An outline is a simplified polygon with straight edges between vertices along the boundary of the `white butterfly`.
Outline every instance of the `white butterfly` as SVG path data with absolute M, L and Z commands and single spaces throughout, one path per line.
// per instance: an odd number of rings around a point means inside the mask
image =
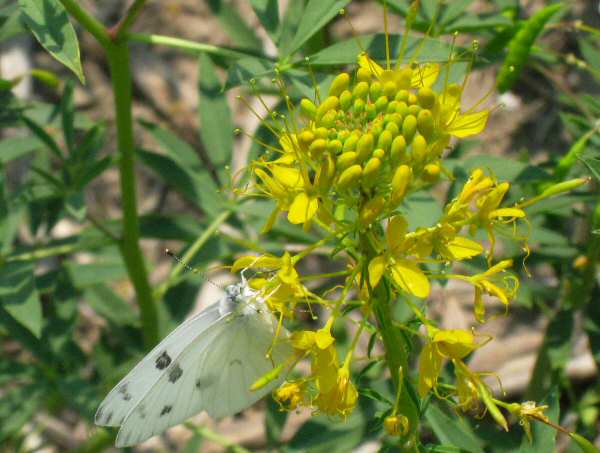
M 251 392 L 250 387 L 259 378 L 273 369 L 273 363 L 280 364 L 292 354 L 292 348 L 285 338 L 289 334 L 282 327 L 281 340 L 275 343 L 271 354 L 273 362 L 266 358 L 266 354 L 273 342 L 275 319 L 263 300 L 243 279 L 241 283 L 228 286 L 223 299 L 187 320 L 172 332 L 159 344 L 124 378 L 111 390 L 99 407 L 95 416 L 95 424 L 102 426 L 120 426 L 116 441 L 116 447 L 130 446 L 141 442 L 171 427 L 204 410 L 214 419 L 234 414 L 248 407 L 279 385 L 283 379 L 283 375 L 258 390 Z

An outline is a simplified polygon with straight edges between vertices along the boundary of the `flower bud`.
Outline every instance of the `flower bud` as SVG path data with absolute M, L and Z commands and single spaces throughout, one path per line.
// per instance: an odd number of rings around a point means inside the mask
M 402 117 L 406 117 L 408 114 L 408 105 L 406 102 L 402 101 L 401 101 L 397 104 L 396 111 L 396 112 L 402 116 Z
M 355 184 L 360 180 L 362 173 L 362 168 L 359 164 L 355 164 L 344 170 L 341 174 L 338 179 L 337 185 L 340 190 L 344 190 L 350 187 Z
M 380 194 L 364 204 L 360 211 L 359 218 L 360 224 L 365 228 L 374 222 L 384 209 L 385 205 L 385 200 Z
M 401 135 L 397 135 L 392 142 L 390 149 L 390 156 L 392 161 L 396 163 L 402 161 L 405 156 L 407 144 L 405 138 Z
M 363 169 L 362 176 L 362 181 L 365 187 L 372 187 L 376 182 L 378 174 L 382 164 L 381 160 L 376 157 L 373 157 L 368 160 Z
M 313 102 L 306 98 L 304 98 L 300 101 L 300 105 L 301 111 L 304 116 L 309 119 L 314 119 L 316 115 L 317 109 L 316 105 Z
M 427 87 L 423 87 L 419 89 L 417 96 L 418 102 L 421 107 L 425 109 L 431 109 L 434 107 L 436 100 L 436 95 L 434 91 Z
M 383 149 L 379 148 L 374 150 L 372 156 L 382 160 L 384 159 L 386 153 Z
M 383 423 L 386 433 L 392 436 L 405 436 L 408 432 L 409 426 L 409 422 L 406 416 L 400 415 L 390 415 L 385 418 Z
M 417 104 L 418 100 L 416 95 L 414 93 L 410 93 L 409 91 L 408 102 L 407 100 L 408 105 L 412 105 Z
M 396 109 L 399 103 L 398 102 L 398 101 L 393 100 L 389 102 L 386 108 L 386 113 L 390 114 L 396 112 Z M 385 96 L 389 99 L 393 99 L 393 97 Z
M 387 108 L 388 102 L 388 98 L 385 96 L 381 96 L 375 101 L 375 105 L 377 112 L 382 112 L 386 110 Z
M 412 143 L 411 151 L 411 155 L 413 163 L 417 165 L 424 163 L 427 153 L 427 143 L 425 139 L 422 135 L 416 135 Z
M 358 154 L 358 157 L 361 162 L 365 160 L 370 157 L 374 147 L 374 139 L 373 134 L 367 133 L 362 135 L 358 141 L 356 146 L 356 150 Z
M 412 115 L 408 115 L 403 119 L 402 130 L 402 134 L 405 138 L 407 143 L 411 143 L 415 135 L 417 128 L 417 118 Z
M 313 132 L 309 130 L 303 130 L 299 135 L 299 141 L 305 145 L 308 145 L 314 140 L 315 136 Z
M 392 120 L 390 120 L 386 125 L 385 129 L 391 133 L 392 137 L 396 137 L 399 134 L 400 130 L 399 125 L 398 127 L 397 123 Z
M 398 88 L 401 89 L 407 90 L 411 87 L 412 81 L 412 69 L 409 67 L 404 67 L 397 72 L 396 81 Z
M 371 101 L 373 102 L 379 98 L 382 94 L 383 90 L 382 84 L 378 81 L 374 81 L 370 84 L 369 91 L 369 96 Z
M 362 114 L 365 110 L 366 104 L 364 100 L 362 99 L 357 99 L 354 101 L 353 108 L 353 114 L 356 116 Z
M 430 110 L 422 110 L 418 113 L 417 120 L 417 126 L 420 134 L 422 134 L 425 138 L 429 139 L 432 137 L 434 130 L 434 120 L 432 114 Z
M 441 170 L 439 164 L 426 164 L 423 170 L 422 177 L 425 181 L 430 182 L 434 182 L 439 178 Z
M 369 84 L 366 82 L 362 81 L 355 85 L 355 86 L 352 93 L 354 99 L 361 99 L 365 100 L 369 91 Z
M 380 148 L 386 151 L 389 149 L 392 143 L 393 139 L 392 133 L 388 130 L 387 129 L 383 131 L 380 133 L 377 143 L 377 148 Z
M 357 153 L 353 151 L 344 152 L 337 157 L 337 168 L 342 171 L 354 164 L 357 161 L 358 157 Z
M 408 187 L 412 180 L 412 171 L 410 167 L 406 165 L 400 165 L 396 170 L 392 179 L 391 186 L 392 191 L 391 194 L 391 202 L 394 204 L 399 204 L 403 199 L 406 194 Z
M 348 111 L 352 105 L 353 97 L 351 92 L 347 90 L 345 90 L 339 95 L 340 106 L 344 111 Z
M 336 155 L 341 151 L 343 146 L 342 142 L 338 139 L 333 139 L 328 142 L 327 149 L 331 154 L 335 156 Z
M 316 116 L 317 122 L 326 113 L 331 110 L 336 110 L 339 105 L 339 100 L 337 96 L 330 96 L 322 102 L 317 109 Z
M 333 127 L 337 118 L 337 111 L 335 110 L 329 110 L 322 116 L 318 123 L 319 124 L 328 129 Z
M 371 121 L 375 119 L 377 115 L 377 110 L 375 104 L 371 103 L 366 106 L 367 118 L 367 119 Z
M 329 96 L 339 96 L 343 91 L 347 89 L 349 85 L 350 79 L 349 75 L 346 73 L 341 73 L 335 77 L 331 84 L 329 91 Z
M 355 134 L 351 134 L 344 142 L 343 147 L 343 152 L 352 151 L 356 149 L 356 145 L 359 139 L 359 135 Z
M 357 79 L 361 82 L 370 82 L 370 81 L 372 77 L 371 72 L 368 68 L 360 67 L 357 71 Z
M 401 102 L 408 103 L 409 93 L 406 89 L 403 89 L 398 91 L 394 99 L 399 102 Z
M 315 140 L 314 140 L 309 147 L 309 153 L 310 153 L 312 157 L 317 158 L 326 150 L 327 146 L 327 141 L 324 139 L 320 138 Z
M 383 92 L 385 96 L 386 96 L 390 99 L 394 99 L 395 96 L 397 91 L 397 87 L 395 83 L 393 81 L 389 81 L 384 84 L 383 88 Z
M 417 117 L 419 112 L 421 111 L 421 107 L 417 104 L 413 104 L 408 106 L 408 113 L 416 117 Z
M 318 127 L 314 132 L 316 137 L 319 138 L 327 139 L 329 136 L 329 132 L 327 128 L 323 127 Z

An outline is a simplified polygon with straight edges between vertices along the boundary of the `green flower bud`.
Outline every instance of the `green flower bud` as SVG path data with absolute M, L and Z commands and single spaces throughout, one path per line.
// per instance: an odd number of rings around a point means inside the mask
M 337 167 L 339 171 L 342 171 L 354 164 L 358 158 L 358 153 L 351 151 L 347 151 L 349 152 L 344 152 L 340 154 L 337 158 Z
M 338 116 L 338 112 L 335 110 L 329 110 L 322 116 L 319 122 L 320 125 L 329 129 L 333 127 Z
M 377 110 L 375 104 L 371 103 L 366 106 L 367 119 L 371 121 L 375 119 L 377 115 Z
M 300 102 L 300 106 L 302 114 L 307 118 L 310 119 L 314 119 L 316 115 L 317 109 L 316 105 L 310 100 L 306 98 L 303 98 Z
M 317 138 L 321 138 L 326 139 L 329 137 L 329 131 L 327 128 L 323 127 L 317 127 L 319 128 L 315 129 L 315 135 Z
M 412 105 L 417 104 L 418 100 L 416 95 L 414 93 L 410 92 L 409 94 L 407 103 L 410 105 Z
M 402 126 L 402 134 L 405 138 L 407 143 L 411 143 L 413 139 L 417 129 L 417 121 L 416 117 L 412 115 L 409 115 L 404 118 Z
M 350 136 L 350 131 L 347 129 L 343 129 L 339 131 L 338 130 L 337 137 L 335 137 L 344 143 L 346 139 Z
M 369 96 L 371 101 L 373 102 L 379 98 L 382 94 L 383 90 L 382 84 L 378 81 L 374 81 L 370 84 L 369 91 Z
M 427 143 L 425 139 L 422 135 L 416 135 L 412 141 L 411 150 L 411 155 L 413 163 L 416 165 L 422 164 L 424 162 L 427 155 Z
M 436 100 L 436 95 L 434 91 L 427 87 L 423 87 L 419 89 L 417 96 L 419 105 L 425 109 L 431 109 L 434 107 Z
M 390 200 L 395 205 L 400 203 L 403 199 L 412 180 L 412 171 L 410 167 L 406 165 L 400 165 L 396 170 L 392 178 L 391 187 L 392 190 Z
M 316 116 L 316 120 L 319 121 L 328 111 L 337 109 L 339 105 L 339 100 L 337 96 L 330 96 L 322 102 L 317 109 Z
M 329 91 L 329 96 L 339 96 L 343 91 L 347 89 L 349 85 L 350 79 L 349 75 L 346 73 L 341 73 L 335 77 L 331 84 Z
M 397 105 L 396 112 L 402 116 L 402 117 L 406 117 L 409 113 L 408 112 L 408 107 L 407 103 L 403 101 L 399 101 L 399 102 Z
M 440 175 L 441 171 L 440 165 L 438 164 L 428 164 L 423 168 L 422 179 L 423 179 L 428 182 L 433 182 L 437 181 Z
M 361 67 L 357 71 L 357 80 L 360 82 L 370 82 L 370 81 L 372 77 L 371 72 L 369 69 Z
M 344 170 L 338 178 L 337 185 L 340 190 L 344 190 L 349 188 L 360 180 L 362 173 L 362 168 L 359 164 L 355 164 Z
M 395 97 L 395 100 L 399 102 L 403 102 L 408 103 L 409 94 L 408 90 L 404 89 L 398 91 Z
M 412 81 L 412 69 L 409 67 L 404 67 L 398 71 L 396 81 L 399 89 L 407 90 L 411 87 Z
M 396 163 L 401 162 L 404 158 L 406 154 L 406 150 L 407 144 L 405 138 L 401 135 L 397 135 L 394 139 L 391 145 L 390 150 L 390 156 L 393 162 Z
M 375 101 L 375 106 L 377 110 L 377 112 L 382 112 L 386 110 L 388 103 L 388 98 L 385 96 L 381 96 Z
M 309 152 L 312 156 L 316 158 L 320 157 L 327 148 L 327 141 L 324 139 L 320 138 L 315 140 L 310 144 L 309 148 Z
M 398 125 L 395 121 L 392 120 L 386 124 L 386 130 L 390 131 L 390 132 L 394 138 L 395 137 L 399 134 L 400 130 L 400 129 Z
M 392 143 L 393 139 L 392 133 L 389 130 L 385 129 L 387 130 L 382 131 L 378 138 L 377 143 L 377 148 L 380 148 L 386 151 L 389 149 Z
M 366 104 L 364 100 L 359 98 L 354 101 L 353 108 L 353 113 L 356 117 L 357 116 L 361 114 L 365 111 L 365 108 Z
M 392 81 L 389 81 L 384 84 L 383 88 L 383 92 L 385 96 L 386 96 L 390 99 L 394 99 L 395 96 L 397 92 L 397 88 L 396 83 Z
M 417 125 L 419 133 L 423 135 L 425 138 L 429 139 L 433 136 L 434 130 L 434 120 L 432 114 L 430 110 L 421 110 L 417 117 Z
M 365 228 L 372 224 L 383 211 L 385 206 L 385 200 L 380 194 L 364 204 L 360 211 L 359 218 L 362 227 Z
M 338 139 L 333 139 L 328 142 L 327 149 L 330 153 L 334 155 L 338 154 L 342 150 L 343 146 L 342 142 Z
M 357 143 L 356 148 L 360 162 L 364 161 L 370 157 L 372 153 L 374 146 L 374 136 L 370 133 L 366 133 L 361 136 Z
M 379 148 L 374 150 L 372 156 L 382 160 L 384 159 L 386 153 L 383 149 Z
M 353 90 L 352 93 L 354 99 L 361 99 L 366 100 L 367 95 L 369 91 L 369 84 L 366 82 L 362 81 L 357 84 L 356 85 Z
M 352 151 L 356 149 L 356 145 L 359 139 L 359 135 L 355 134 L 351 134 L 344 142 L 343 146 L 343 150 L 344 152 L 348 151 Z
M 353 98 L 352 94 L 349 90 L 345 90 L 340 94 L 339 99 L 342 110 L 347 111 L 349 110 L 352 105 Z
M 309 130 L 303 130 L 299 135 L 299 141 L 303 144 L 307 146 L 314 140 L 315 136 L 313 132 Z
M 371 187 L 376 183 L 378 174 L 382 164 L 381 160 L 375 157 L 371 157 L 364 166 L 362 173 L 362 182 L 365 187 Z
M 398 105 L 398 101 L 394 100 L 393 100 L 389 102 L 386 109 L 386 113 L 391 114 L 391 113 L 395 113 Z M 391 99 L 393 99 L 392 97 Z
M 421 107 L 420 106 L 416 104 L 413 104 L 408 107 L 408 113 L 416 117 L 417 117 L 419 112 L 421 111 Z

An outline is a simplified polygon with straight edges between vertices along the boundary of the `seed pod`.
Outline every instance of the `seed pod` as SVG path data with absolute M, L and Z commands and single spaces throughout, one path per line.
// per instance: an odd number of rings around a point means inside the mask
M 518 78 L 521 71 L 537 38 L 543 30 L 546 24 L 552 17 L 557 12 L 562 8 L 562 3 L 557 3 L 546 7 L 540 10 L 524 23 L 519 30 L 511 40 L 508 47 L 508 53 L 501 68 L 497 78 L 497 84 L 499 92 L 502 93 L 510 89 L 514 84 Z
M 365 187 L 372 187 L 376 182 L 378 174 L 382 164 L 381 160 L 375 157 L 371 157 L 364 166 L 362 174 L 362 182 Z
M 407 144 L 405 139 L 403 135 L 399 135 L 393 139 L 390 149 L 390 156 L 393 162 L 396 163 L 401 162 L 404 158 L 406 154 L 406 150 Z
M 340 172 L 344 170 L 357 162 L 358 156 L 357 152 L 352 151 L 348 151 L 340 154 L 337 158 L 337 168 Z
M 337 96 L 330 96 L 322 102 L 317 109 L 316 116 L 316 120 L 319 121 L 328 111 L 337 109 L 339 105 L 339 100 Z
M 366 82 L 362 81 L 357 84 L 356 85 L 353 90 L 352 93 L 354 99 L 361 99 L 365 100 L 369 91 L 369 84 Z
M 378 81 L 374 81 L 370 84 L 369 91 L 369 96 L 371 101 L 373 102 L 379 98 L 382 94 L 383 90 L 382 84 Z
M 312 157 L 317 158 L 322 155 L 322 154 L 327 148 L 327 141 L 324 139 L 321 138 L 314 140 L 309 147 L 309 153 L 310 153 Z
M 310 119 L 314 119 L 316 115 L 317 109 L 316 105 L 310 100 L 306 98 L 303 98 L 300 102 L 300 106 L 302 114 L 307 118 Z
M 410 167 L 406 165 L 400 165 L 396 170 L 393 176 L 391 184 L 391 202 L 395 205 L 400 203 L 406 194 L 408 187 L 412 180 L 412 171 Z
M 411 143 L 415 135 L 417 128 L 417 120 L 415 116 L 411 115 L 407 115 L 404 119 L 402 126 L 402 134 L 405 138 L 407 143 Z
M 380 194 L 370 200 L 362 206 L 359 216 L 359 220 L 363 228 L 367 227 L 374 222 L 384 209 L 385 205 L 385 200 Z
M 359 164 L 355 164 L 344 170 L 339 177 L 337 182 L 337 186 L 340 190 L 344 190 L 349 188 L 360 180 L 362 173 L 362 168 Z
M 392 133 L 389 130 L 385 129 L 387 130 L 382 131 L 378 138 L 377 143 L 377 148 L 380 148 L 386 151 L 389 149 L 392 143 L 393 139 Z
M 386 110 L 388 103 L 388 98 L 385 96 L 381 96 L 375 101 L 375 106 L 377 110 L 377 112 L 382 112 Z
M 374 147 L 374 139 L 373 134 L 367 133 L 362 135 L 358 141 L 356 146 L 356 150 L 358 154 L 358 157 L 361 162 L 364 161 L 370 157 Z
M 352 105 L 353 98 L 352 94 L 349 90 L 345 90 L 339 95 L 340 107 L 341 107 L 343 111 L 348 111 Z
M 388 97 L 390 99 L 394 99 L 395 96 L 397 91 L 397 87 L 395 83 L 392 81 L 387 81 L 383 86 L 383 91 L 384 95 Z
M 329 96 L 339 96 L 343 91 L 347 89 L 349 85 L 350 79 L 349 75 L 346 73 L 341 73 L 335 77 L 331 84 L 329 91 Z
M 328 129 L 333 127 L 337 118 L 337 111 L 335 110 L 330 110 L 323 115 L 318 123 L 319 124 Z
M 366 68 L 360 67 L 357 71 L 357 78 L 359 82 L 370 82 L 371 78 L 372 78 L 371 72 L 370 70 Z
M 343 152 L 352 151 L 356 149 L 356 145 L 358 141 L 360 136 L 357 134 L 351 134 L 345 141 L 343 145 Z
M 413 140 L 411 147 L 411 155 L 413 163 L 416 165 L 422 164 L 424 162 L 427 155 L 427 147 L 428 145 L 425 139 L 422 135 L 416 135 Z
M 432 114 L 430 110 L 421 110 L 417 117 L 417 125 L 419 133 L 423 135 L 426 139 L 430 139 L 433 135 L 434 131 L 434 120 Z
M 396 81 L 398 88 L 401 89 L 407 90 L 411 87 L 412 81 L 412 69 L 409 67 L 404 67 L 397 72 Z
M 422 177 L 425 181 L 430 182 L 434 182 L 438 180 L 440 175 L 441 169 L 439 164 L 427 164 L 424 168 L 423 170 Z
M 434 107 L 436 100 L 436 95 L 434 91 L 427 87 L 423 87 L 419 89 L 417 97 L 418 98 L 418 102 L 421 107 L 425 109 L 431 109 Z

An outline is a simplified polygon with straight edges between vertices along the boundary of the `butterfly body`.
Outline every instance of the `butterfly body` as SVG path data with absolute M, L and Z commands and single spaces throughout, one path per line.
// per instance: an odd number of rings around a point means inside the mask
M 273 363 L 282 363 L 291 352 L 291 346 L 285 341 L 286 331 L 274 345 L 271 353 L 272 361 L 265 356 L 273 344 L 274 331 L 274 317 L 261 297 L 243 281 L 225 288 L 225 296 L 219 301 L 183 323 L 162 341 L 107 395 L 96 413 L 95 423 L 102 426 L 120 426 L 116 446 L 128 446 L 136 444 L 175 425 L 204 410 L 212 417 L 217 418 L 235 414 L 249 406 L 276 387 L 283 377 L 274 380 L 256 392 L 250 392 L 250 387 L 256 380 L 273 368 Z

